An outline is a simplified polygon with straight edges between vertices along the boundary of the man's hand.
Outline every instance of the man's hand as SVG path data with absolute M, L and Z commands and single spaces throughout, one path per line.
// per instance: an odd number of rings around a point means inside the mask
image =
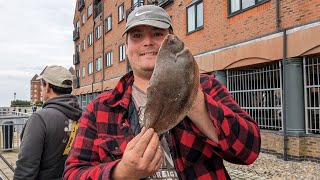
M 139 179 L 148 177 L 154 174 L 160 167 L 163 161 L 163 156 L 161 148 L 159 146 L 159 138 L 152 128 L 147 130 L 146 131 L 144 127 L 141 132 L 129 142 L 126 148 L 121 161 L 117 164 L 113 171 L 111 175 L 112 179 Z

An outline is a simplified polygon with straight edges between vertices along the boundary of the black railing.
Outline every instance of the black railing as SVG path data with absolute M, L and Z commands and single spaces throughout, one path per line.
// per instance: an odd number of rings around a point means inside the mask
M 102 2 L 103 4 L 103 1 L 101 1 L 95 6 L 94 11 L 94 19 L 99 15 L 102 13 L 103 6 Z
M 73 33 L 73 41 L 77 41 L 75 40 L 79 39 L 80 35 L 79 28 L 78 28 L 74 30 Z
M 85 1 L 83 0 L 78 0 L 78 11 L 81 11 L 85 6 Z
M 75 65 L 80 63 L 80 61 L 79 52 L 76 52 L 73 56 L 73 64 Z
M 139 1 L 133 4 L 132 7 L 127 10 L 126 11 L 126 20 L 128 16 L 136 7 L 138 7 L 144 5 L 143 0 L 139 0 Z

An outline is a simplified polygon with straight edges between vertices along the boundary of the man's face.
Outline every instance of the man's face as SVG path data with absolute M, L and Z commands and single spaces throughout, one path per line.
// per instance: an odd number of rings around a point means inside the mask
M 141 25 L 131 29 L 128 33 L 126 48 L 126 54 L 128 57 L 130 64 L 132 68 L 135 73 L 152 73 L 154 68 L 157 54 L 162 43 L 167 34 L 169 34 L 169 29 L 162 29 L 150 26 Z

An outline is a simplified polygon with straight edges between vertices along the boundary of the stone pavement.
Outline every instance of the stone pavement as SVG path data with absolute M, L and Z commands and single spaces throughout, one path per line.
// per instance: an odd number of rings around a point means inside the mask
M 238 165 L 232 164 L 225 162 L 226 168 L 232 180 L 262 180 L 273 179 L 277 180 L 288 179 L 313 179 L 320 180 L 320 163 L 306 162 L 284 161 L 275 157 L 275 156 L 263 153 L 260 153 L 259 158 L 252 165 L 248 166 Z M 12 179 L 13 173 L 7 165 L 0 158 L 0 179 Z M 1 155 L 5 157 L 10 164 L 15 168 L 15 163 L 17 159 L 18 154 L 18 150 L 15 150 L 11 152 L 1 152 L 0 150 Z M 2 170 L 5 174 L 1 173 Z

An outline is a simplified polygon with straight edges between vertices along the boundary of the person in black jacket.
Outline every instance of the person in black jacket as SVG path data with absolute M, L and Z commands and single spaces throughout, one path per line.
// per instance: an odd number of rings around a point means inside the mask
M 32 179 L 61 179 L 64 168 L 64 164 L 68 153 L 68 148 L 65 147 L 71 144 L 69 136 L 73 124 L 77 124 L 82 112 L 77 101 L 77 97 L 71 94 L 72 88 L 72 74 L 66 69 L 60 66 L 48 66 L 38 78 L 41 82 L 42 92 L 44 103 L 42 109 L 32 114 L 25 125 L 21 134 L 21 141 L 20 150 L 16 164 L 16 168 L 14 174 L 14 179 L 17 180 L 21 179 L 25 180 Z

